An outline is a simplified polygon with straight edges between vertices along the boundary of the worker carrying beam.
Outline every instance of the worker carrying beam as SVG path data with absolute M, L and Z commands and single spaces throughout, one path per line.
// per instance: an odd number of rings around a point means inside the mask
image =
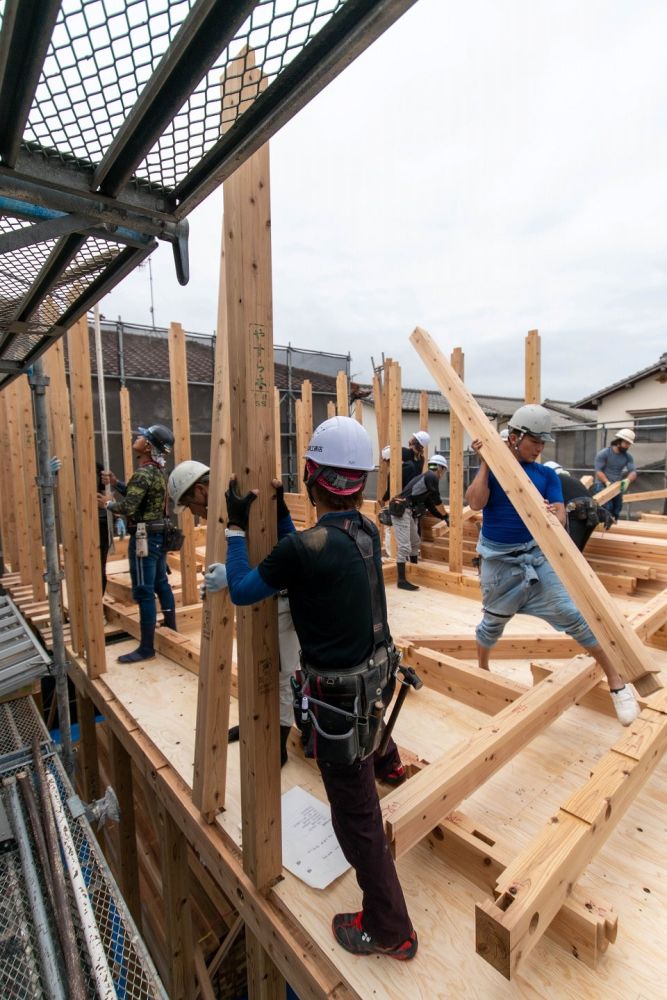
M 595 457 L 594 464 L 596 487 L 595 492 L 599 492 L 613 483 L 621 481 L 620 493 L 604 505 L 614 518 L 618 519 L 622 510 L 623 496 L 629 486 L 637 477 L 635 462 L 629 450 L 635 441 L 635 433 L 630 429 L 624 428 L 616 432 L 609 447 L 599 450 Z
M 127 548 L 132 585 L 132 596 L 139 606 L 140 618 L 140 643 L 136 650 L 118 657 L 120 663 L 137 662 L 155 657 L 154 638 L 157 618 L 155 598 L 157 594 L 163 613 L 163 625 L 176 630 L 175 598 L 167 576 L 167 532 L 169 525 L 166 509 L 167 484 L 163 469 L 174 442 L 174 435 L 167 426 L 156 424 L 149 427 L 139 427 L 132 447 L 139 466 L 126 484 L 118 479 L 112 471 L 106 470 L 101 473 L 102 482 L 110 484 L 121 500 L 109 500 L 106 494 L 98 492 L 98 506 L 123 516 L 127 521 L 127 530 L 131 537 Z
M 306 751 L 316 758 L 331 807 L 333 827 L 345 857 L 353 867 L 364 898 L 361 912 L 335 914 L 331 927 L 340 946 L 357 955 L 383 954 L 403 961 L 415 957 L 418 944 L 385 835 L 375 778 L 397 784 L 406 777 L 396 746 L 391 739 L 382 758 L 375 753 L 382 737 L 382 718 L 394 692 L 399 659 L 388 627 L 378 531 L 359 511 L 368 473 L 373 467 L 372 445 L 366 431 L 356 420 L 337 415 L 316 428 L 307 450 L 304 479 L 310 501 L 317 508 L 318 523 L 307 531 L 286 534 L 257 568 L 250 568 L 245 537 L 255 491 L 239 497 L 233 479 L 227 492 L 228 524 L 227 576 L 233 603 L 250 605 L 286 589 L 301 650 L 301 668 L 294 713 L 307 741 Z
M 299 644 L 294 627 L 287 598 L 284 592 L 277 595 L 278 609 L 280 672 L 279 692 L 280 700 L 280 751 L 281 767 L 288 761 L 287 744 L 294 720 L 291 678 L 299 668 Z M 175 514 L 180 514 L 186 508 L 206 521 L 208 512 L 210 468 L 203 463 L 188 459 L 176 466 L 169 476 L 168 491 Z M 295 530 L 290 513 L 284 499 L 284 488 L 277 478 L 273 483 L 276 492 L 278 527 L 278 540 Z M 220 591 L 227 586 L 226 566 L 220 563 L 213 563 L 204 574 L 203 591 L 210 593 Z M 228 730 L 228 742 L 237 742 L 240 734 L 238 725 Z
M 476 630 L 478 667 L 488 670 L 490 651 L 502 634 L 507 623 L 517 613 L 532 615 L 545 620 L 557 630 L 566 632 L 593 656 L 607 677 L 616 714 L 623 725 L 630 725 L 639 713 L 636 697 L 603 650 L 484 459 L 480 454 L 480 467 L 466 494 L 466 501 L 473 510 L 483 510 L 483 522 L 477 550 L 481 559 L 480 576 L 484 615 Z M 510 419 L 507 447 L 543 497 L 546 507 L 565 526 L 566 517 L 562 489 L 556 471 L 537 462 L 546 442 L 552 441 L 550 412 L 538 404 L 520 406 Z M 483 443 L 478 439 L 472 442 L 472 449 L 479 454 Z

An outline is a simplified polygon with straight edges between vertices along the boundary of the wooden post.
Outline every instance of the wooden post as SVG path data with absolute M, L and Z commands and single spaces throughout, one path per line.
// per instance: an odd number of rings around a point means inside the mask
M 28 539 L 28 512 L 25 502 L 23 479 L 21 437 L 21 433 L 19 425 L 19 405 L 17 387 L 18 380 L 14 380 L 2 393 L 5 402 L 7 423 L 10 446 L 10 458 L 11 474 L 14 485 L 15 513 L 16 522 L 18 561 L 18 568 L 22 585 L 29 585 L 31 581 L 31 569 Z
M 344 371 L 339 371 L 336 380 L 337 412 L 339 416 L 349 416 L 349 393 L 347 376 Z
M 30 580 L 35 601 L 43 601 L 47 598 L 44 578 L 45 566 L 42 537 L 41 513 L 37 483 L 37 464 L 31 391 L 26 377 L 21 376 L 16 380 L 21 450 L 21 464 L 25 509 L 27 514 L 28 539 L 30 566 Z
M 363 425 L 363 409 L 362 402 L 359 398 L 354 401 L 354 417 L 359 424 Z
M 178 464 L 192 459 L 191 448 L 187 364 L 185 337 L 181 324 L 172 322 L 169 329 L 169 360 L 171 380 L 171 395 L 174 442 L 174 463 Z M 181 602 L 185 607 L 199 602 L 199 596 L 196 575 L 196 561 L 193 516 L 188 509 L 178 516 L 179 525 L 185 538 L 180 553 L 181 593 Z
M 525 339 L 525 403 L 541 404 L 541 343 L 538 330 L 530 330 Z
M 373 397 L 375 413 L 378 444 L 378 469 L 376 499 L 381 502 L 386 492 L 389 466 L 382 458 L 382 451 L 389 443 L 386 422 L 386 408 L 384 404 L 384 397 L 386 393 L 386 379 L 384 389 L 380 372 L 376 372 L 373 379 Z
M 301 413 L 302 431 L 301 438 L 303 445 L 303 452 L 300 454 L 304 454 L 313 433 L 313 416 L 312 393 L 312 385 L 311 381 L 306 379 L 302 382 L 301 393 Z M 310 528 L 316 523 L 316 510 L 310 502 L 306 495 L 304 503 L 304 524 L 305 528 Z
M 454 412 L 450 410 L 450 435 L 449 482 L 449 541 L 448 564 L 451 572 L 463 573 L 463 495 L 464 491 L 463 468 L 463 445 L 464 435 L 463 426 Z M 461 348 L 455 348 L 452 353 L 451 360 L 452 367 L 462 381 L 464 376 L 464 356 Z
M 332 400 L 327 401 L 327 418 L 329 419 L 336 416 L 336 403 Z
M 102 600 L 96 470 L 89 338 L 87 320 L 84 315 L 68 332 L 68 354 L 70 370 L 71 407 L 74 429 L 74 450 L 75 472 L 78 497 L 77 515 L 79 554 L 82 589 L 87 672 L 92 680 L 106 671 L 106 659 Z
M 121 819 L 117 827 L 119 851 L 120 886 L 125 900 L 136 923 L 140 930 L 142 925 L 139 883 L 139 873 L 134 806 L 132 767 L 130 755 L 113 732 L 109 731 L 111 768 L 113 787 L 118 799 Z
M 56 491 L 66 584 L 68 617 L 70 622 L 71 646 L 77 654 L 84 655 L 85 643 L 84 615 L 79 555 L 77 516 L 79 501 L 74 472 L 71 429 L 72 423 L 66 378 L 63 341 L 59 338 L 44 355 L 44 367 L 50 381 L 47 393 L 53 428 L 53 451 L 59 458 L 61 462 Z
M 498 481 L 587 621 L 599 643 L 627 680 L 633 681 L 643 695 L 661 687 L 654 675 L 658 668 L 631 628 L 619 615 L 615 604 L 556 517 L 546 510 L 543 499 L 506 447 L 471 394 L 467 390 L 433 340 L 426 331 L 417 328 L 410 337 L 411 341 L 471 436 L 483 440 L 482 457 L 488 462 Z
M 194 1000 L 195 990 L 195 975 L 193 951 L 193 933 L 191 907 L 189 895 L 189 871 L 186 839 L 162 804 L 158 801 L 159 831 L 163 896 L 166 922 L 167 951 L 169 958 L 169 1000 Z
M 428 432 L 429 422 L 428 397 L 428 391 L 420 391 L 420 410 L 419 429 Z M 424 467 L 427 467 L 429 455 L 429 447 L 427 444 L 424 448 Z
M 401 443 L 402 429 L 402 404 L 401 371 L 399 362 L 387 362 L 389 368 L 385 367 L 385 379 L 388 408 L 388 414 L 387 431 L 391 450 L 390 473 L 390 496 L 394 496 L 402 490 L 402 447 Z
M 77 709 L 77 715 L 80 736 L 79 745 L 79 751 L 77 755 L 78 771 L 83 797 L 87 802 L 91 802 L 99 798 L 101 789 L 100 780 L 96 730 L 95 707 L 91 699 L 77 689 L 76 693 Z
M 132 429 L 130 407 L 130 398 L 128 389 L 123 385 L 119 390 L 123 463 L 123 470 L 124 478 L 126 482 L 131 478 L 134 470 L 134 454 L 132 448 Z
M 17 489 L 18 481 L 13 468 L 12 455 L 12 445 L 7 410 L 8 390 L 0 392 L 0 450 L 4 458 L 3 474 L 0 478 L 0 502 L 2 506 L 2 548 L 4 561 L 11 565 L 12 572 L 16 573 L 19 569 L 19 558 L 17 516 Z
M 275 412 L 274 416 L 276 432 L 276 466 L 275 477 L 282 481 L 282 446 L 281 425 L 280 392 L 278 387 L 274 387 L 274 400 Z

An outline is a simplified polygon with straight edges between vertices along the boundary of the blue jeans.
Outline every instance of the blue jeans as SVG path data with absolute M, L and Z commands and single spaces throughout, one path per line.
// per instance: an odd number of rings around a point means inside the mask
M 157 617 L 156 612 L 155 595 L 157 594 L 162 610 L 175 609 L 175 600 L 167 575 L 166 550 L 164 546 L 164 535 L 148 533 L 148 555 L 138 560 L 136 554 L 136 537 L 132 535 L 129 542 L 128 554 L 132 587 L 132 596 L 139 606 L 141 624 L 155 625 Z
M 565 632 L 586 649 L 597 646 L 598 642 L 557 576 L 538 547 L 533 543 L 504 544 L 492 542 L 482 537 L 477 545 L 482 557 L 480 577 L 484 615 L 476 630 L 477 641 L 485 648 L 492 648 L 501 636 L 508 621 L 517 613 L 535 616 L 547 622 L 559 631 Z

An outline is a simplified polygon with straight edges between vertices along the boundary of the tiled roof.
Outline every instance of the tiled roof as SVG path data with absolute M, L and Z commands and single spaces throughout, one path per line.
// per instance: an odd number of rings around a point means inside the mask
M 638 381 L 654 374 L 663 373 L 667 372 L 667 352 L 664 352 L 657 362 L 600 390 L 585 397 L 580 400 L 574 405 L 577 407 L 592 408 L 596 408 L 602 398 L 618 390 L 625 388 L 631 388 Z

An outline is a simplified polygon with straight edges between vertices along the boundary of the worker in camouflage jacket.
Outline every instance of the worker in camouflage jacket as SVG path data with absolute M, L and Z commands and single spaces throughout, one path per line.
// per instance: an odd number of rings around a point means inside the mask
M 132 449 L 138 458 L 138 467 L 125 485 L 109 469 L 102 473 L 103 483 L 109 483 L 121 499 L 109 500 L 104 493 L 98 494 L 98 505 L 126 518 L 130 538 L 128 552 L 133 598 L 139 605 L 141 636 L 138 648 L 119 657 L 119 663 L 136 662 L 154 657 L 154 637 L 157 619 L 155 596 L 159 600 L 164 616 L 163 625 L 176 630 L 175 599 L 167 577 L 166 546 L 166 533 L 168 525 L 166 510 L 166 496 L 167 484 L 164 472 L 166 457 L 173 445 L 174 437 L 170 429 L 158 423 L 147 428 L 139 426 Z

